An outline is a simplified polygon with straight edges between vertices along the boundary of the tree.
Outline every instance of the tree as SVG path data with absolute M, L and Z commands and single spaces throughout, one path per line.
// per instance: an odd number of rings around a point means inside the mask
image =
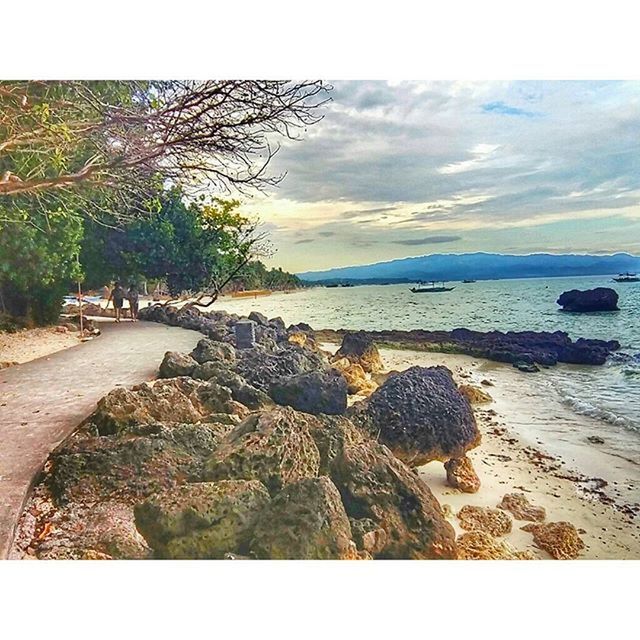
M 172 295 L 178 295 L 184 291 L 202 294 L 198 301 L 217 296 L 251 259 L 266 252 L 268 248 L 255 220 L 250 219 L 239 212 L 240 201 L 215 198 L 208 202 L 203 201 L 186 203 L 182 193 L 177 188 L 158 196 L 158 208 L 120 228 L 113 228 L 89 222 L 81 255 L 81 261 L 86 271 L 88 286 L 97 286 L 113 279 L 127 280 L 141 277 L 165 280 Z
M 283 176 L 271 176 L 265 170 L 278 149 L 278 138 L 296 138 L 299 131 L 321 119 L 317 109 L 327 100 L 325 86 L 320 82 L 262 81 L 225 81 L 99 82 L 0 82 L 0 198 L 66 192 L 84 192 L 82 188 L 104 190 L 126 196 L 143 192 L 157 176 L 189 191 L 200 189 L 228 192 L 232 188 L 263 188 L 277 183 Z

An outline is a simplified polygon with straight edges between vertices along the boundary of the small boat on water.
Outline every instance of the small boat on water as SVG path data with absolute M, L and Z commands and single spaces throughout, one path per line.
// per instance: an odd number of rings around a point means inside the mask
M 410 289 L 412 293 L 425 293 L 444 292 L 453 290 L 456 287 L 446 287 L 443 280 L 441 286 L 437 286 L 435 281 L 432 281 L 428 287 L 413 287 Z
M 613 278 L 614 281 L 619 282 L 640 282 L 640 278 L 634 273 L 627 272 L 618 275 L 618 276 Z

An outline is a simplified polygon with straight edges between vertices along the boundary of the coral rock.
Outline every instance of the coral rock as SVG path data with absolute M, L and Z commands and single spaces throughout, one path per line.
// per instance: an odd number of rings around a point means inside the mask
M 345 412 L 347 407 L 347 384 L 343 376 L 333 370 L 326 371 L 314 371 L 280 379 L 270 385 L 269 395 L 276 403 L 293 407 L 298 410 L 314 414 L 341 414 Z
M 184 376 L 190 376 L 198 363 L 190 356 L 176 352 L 168 351 L 165 355 L 159 369 L 159 378 L 172 378 Z
M 497 505 L 498 508 L 509 511 L 516 519 L 521 520 L 536 521 L 540 522 L 545 520 L 546 514 L 544 507 L 537 506 L 530 504 L 524 493 L 512 493 L 503 495 L 501 503 Z
M 463 529 L 470 531 L 481 531 L 489 534 L 493 536 L 501 536 L 510 532 L 512 528 L 512 522 L 510 517 L 503 511 L 484 507 L 466 505 L 458 512 L 457 516 Z
M 554 559 L 574 559 L 578 557 L 585 546 L 574 525 L 568 522 L 561 521 L 542 524 L 529 524 L 521 528 L 533 534 L 534 542 L 536 546 L 547 551 Z
M 458 537 L 457 541 L 458 559 L 467 560 L 525 560 L 536 559 L 536 556 L 529 550 L 523 551 L 519 551 L 515 549 L 505 541 L 497 540 L 488 533 L 478 530 L 474 530 Z
M 451 487 L 456 488 L 466 493 L 474 493 L 478 491 L 481 485 L 480 480 L 473 467 L 470 459 L 466 455 L 459 458 L 453 458 L 444 463 L 447 478 L 447 482 Z
M 471 404 L 481 404 L 488 403 L 493 401 L 492 397 L 484 391 L 478 388 L 471 385 L 460 385 L 459 389 Z
M 355 333 L 345 333 L 341 346 L 334 356 L 335 359 L 347 358 L 351 363 L 360 365 L 366 373 L 377 373 L 383 369 L 383 365 L 377 348 L 371 339 L 363 332 L 357 332 Z

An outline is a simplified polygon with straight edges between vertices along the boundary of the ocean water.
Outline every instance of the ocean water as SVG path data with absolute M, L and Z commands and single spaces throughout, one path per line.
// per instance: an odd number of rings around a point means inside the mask
M 565 331 L 572 337 L 615 339 L 621 343 L 621 350 L 602 367 L 559 365 L 540 374 L 522 374 L 529 384 L 546 388 L 557 395 L 572 412 L 587 415 L 601 423 L 608 434 L 620 436 L 620 441 L 635 441 L 640 451 L 640 283 L 615 283 L 610 275 L 585 277 L 480 281 L 470 284 L 448 283 L 456 288 L 450 292 L 431 294 L 412 294 L 409 285 L 367 285 L 344 288 L 317 287 L 289 294 L 279 294 L 251 299 L 222 299 L 217 306 L 242 315 L 256 309 L 270 317 L 281 316 L 286 323 L 308 322 L 314 328 L 379 330 L 384 329 L 401 329 L 450 330 L 461 327 L 482 331 L 501 330 Z M 620 312 L 573 314 L 561 312 L 555 301 L 562 292 L 571 289 L 585 289 L 600 286 L 610 287 L 618 291 Z

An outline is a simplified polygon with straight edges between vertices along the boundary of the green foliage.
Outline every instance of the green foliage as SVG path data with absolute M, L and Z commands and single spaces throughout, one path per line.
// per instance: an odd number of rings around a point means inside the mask
M 54 322 L 58 316 L 62 299 L 68 288 L 69 282 L 82 276 L 77 260 L 82 234 L 82 223 L 78 217 L 68 215 L 59 210 L 43 213 L 41 219 L 42 226 L 37 226 L 30 221 L 30 214 L 18 208 L 0 210 L 1 219 L 0 226 L 0 310 L 17 317 L 26 318 L 29 323 L 39 325 Z
M 192 203 L 186 205 L 180 191 L 175 189 L 158 196 L 157 203 L 147 203 L 148 213 L 120 228 L 112 228 L 92 223 L 87 224 L 81 259 L 87 275 L 87 287 L 93 288 L 115 279 L 125 282 L 141 278 L 164 280 L 173 296 L 185 291 L 200 292 L 214 286 L 250 258 L 256 245 L 255 224 L 237 211 L 240 204 L 237 200 L 214 199 L 210 204 Z
M 263 289 L 278 290 L 287 290 L 302 287 L 304 283 L 295 275 L 284 271 L 280 268 L 273 268 L 268 270 L 261 261 L 256 260 L 248 263 L 234 280 L 231 284 L 231 288 L 245 290 Z

